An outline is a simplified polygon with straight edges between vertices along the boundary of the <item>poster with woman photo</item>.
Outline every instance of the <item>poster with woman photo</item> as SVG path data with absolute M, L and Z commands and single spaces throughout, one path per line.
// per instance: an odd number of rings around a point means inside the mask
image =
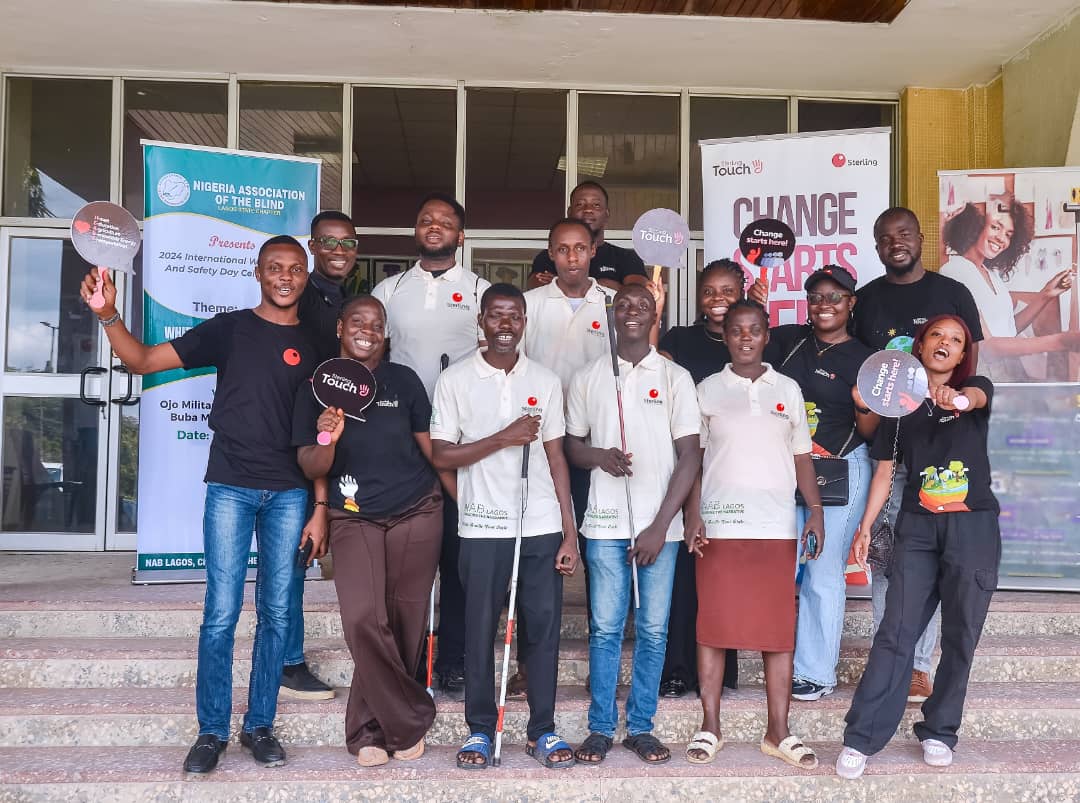
M 996 385 L 988 442 L 994 491 L 999 501 L 1002 539 L 1001 588 L 1040 588 L 1060 590 L 1080 588 L 1080 511 L 1075 490 L 1080 480 L 1080 298 L 1077 287 L 1078 232 L 1080 214 L 1080 168 L 1040 169 L 940 173 L 940 271 L 969 287 L 979 308 L 985 337 L 979 348 L 978 373 L 990 376 Z
M 1080 295 L 1075 291 L 1077 256 L 1077 215 L 1063 207 L 1071 201 L 1073 187 L 1080 187 L 1080 168 L 940 173 L 940 272 L 965 284 L 971 290 L 981 314 L 985 340 L 980 344 L 979 369 L 996 382 L 1072 382 L 1080 380 Z

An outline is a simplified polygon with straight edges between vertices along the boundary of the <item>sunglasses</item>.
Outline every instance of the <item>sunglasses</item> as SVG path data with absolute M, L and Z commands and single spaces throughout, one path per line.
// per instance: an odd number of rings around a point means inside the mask
M 838 304 L 842 299 L 851 297 L 851 293 L 844 293 L 837 291 L 831 291 L 827 293 L 813 292 L 807 293 L 807 299 L 810 304 L 817 305 L 826 302 L 833 304 Z
M 326 251 L 333 251 L 340 245 L 345 251 L 356 250 L 358 246 L 358 238 L 337 238 L 328 236 L 324 236 L 316 239 L 315 241 L 321 250 Z

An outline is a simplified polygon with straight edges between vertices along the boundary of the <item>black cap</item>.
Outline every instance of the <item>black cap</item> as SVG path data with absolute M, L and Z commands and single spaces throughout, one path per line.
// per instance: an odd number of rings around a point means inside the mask
M 855 291 L 857 282 L 854 276 L 846 269 L 837 265 L 827 265 L 813 273 L 804 281 L 804 289 L 809 292 L 815 284 L 825 279 L 830 279 L 852 293 Z

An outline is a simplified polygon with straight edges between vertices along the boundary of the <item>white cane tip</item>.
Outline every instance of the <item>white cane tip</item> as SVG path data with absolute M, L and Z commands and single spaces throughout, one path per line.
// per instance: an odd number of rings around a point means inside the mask
M 953 399 L 953 406 L 958 410 L 966 410 L 970 405 L 969 399 L 963 395 L 959 395 Z

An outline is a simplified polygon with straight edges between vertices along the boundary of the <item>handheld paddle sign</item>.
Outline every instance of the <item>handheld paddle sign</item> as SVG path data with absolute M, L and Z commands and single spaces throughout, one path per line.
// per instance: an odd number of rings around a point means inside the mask
M 646 212 L 640 216 L 634 225 L 632 238 L 634 250 L 646 265 L 652 265 L 652 280 L 655 285 L 660 281 L 660 267 L 679 269 L 686 268 L 686 251 L 690 238 L 689 227 L 686 221 L 679 213 L 667 208 L 656 208 Z
M 781 266 L 793 254 L 795 246 L 795 237 L 791 228 L 781 221 L 769 218 L 762 218 L 751 223 L 743 229 L 739 239 L 739 249 L 745 260 L 759 268 L 759 277 L 763 282 L 768 283 L 768 270 Z
M 926 371 L 921 362 L 911 354 L 897 350 L 882 350 L 868 357 L 860 367 L 857 378 L 857 387 L 867 408 L 880 416 L 888 418 L 900 418 L 916 410 L 928 395 L 929 387 Z
M 337 407 L 348 417 L 361 422 L 366 422 L 363 413 L 374 401 L 377 389 L 376 381 L 371 371 L 359 361 L 347 358 L 332 358 L 321 363 L 317 368 L 312 379 L 313 389 L 316 400 L 325 407 Z M 320 432 L 316 441 L 321 445 L 330 445 L 330 432 Z
M 71 238 L 76 251 L 85 261 L 99 268 L 99 280 L 88 304 L 96 311 L 105 305 L 102 290 L 108 269 L 132 272 L 132 262 L 141 245 L 141 234 L 136 220 L 126 209 L 113 203 L 98 201 L 86 204 L 75 213 L 71 226 Z

